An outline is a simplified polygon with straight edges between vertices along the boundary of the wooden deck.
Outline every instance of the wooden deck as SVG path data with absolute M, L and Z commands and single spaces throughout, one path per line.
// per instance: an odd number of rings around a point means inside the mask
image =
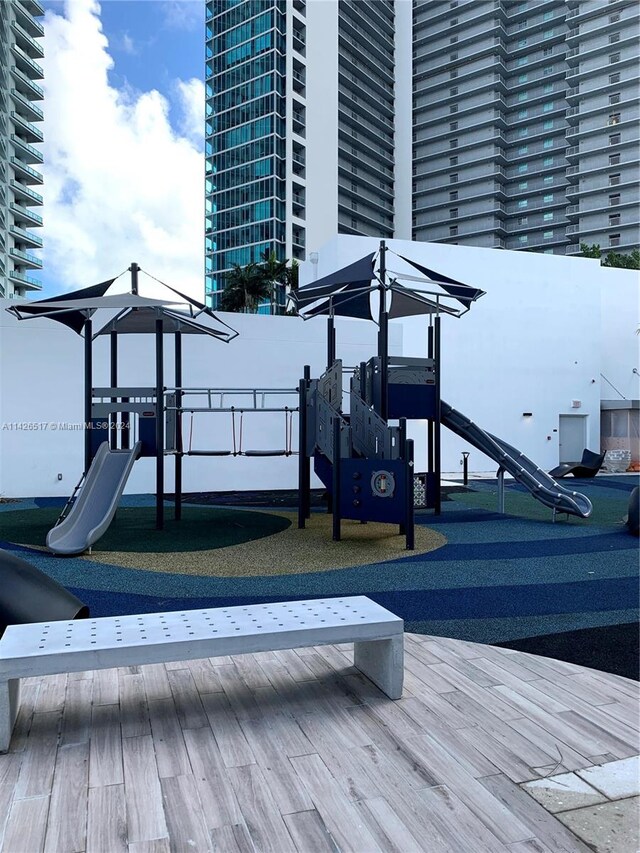
M 161 851 L 321 851 L 473 853 L 574 853 L 591 849 L 519 787 L 519 783 L 638 754 L 638 694 L 635 682 L 567 664 L 483 645 L 407 634 L 404 698 L 392 703 L 351 666 L 351 647 L 327 647 L 25 679 L 20 713 L 9 753 L 0 757 L 0 835 L 4 853 L 96 851 L 142 853 Z

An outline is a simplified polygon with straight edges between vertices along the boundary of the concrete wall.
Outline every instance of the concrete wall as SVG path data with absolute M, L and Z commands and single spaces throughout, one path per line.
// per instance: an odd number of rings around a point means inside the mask
M 442 398 L 484 428 L 511 443 L 546 470 L 559 463 L 559 415 L 587 415 L 588 447 L 599 449 L 599 406 L 601 398 L 613 398 L 606 384 L 601 391 L 601 371 L 613 382 L 620 381 L 627 396 L 638 395 L 638 376 L 631 372 L 637 357 L 638 297 L 637 272 L 602 268 L 595 260 L 447 245 L 388 241 L 388 247 L 461 281 L 482 288 L 486 293 L 463 318 L 442 318 Z M 319 252 L 318 277 L 377 248 L 377 240 L 343 236 L 332 241 Z M 459 471 L 462 450 L 470 451 L 470 470 L 477 472 L 496 471 L 495 463 L 443 428 L 443 471 Z M 426 356 L 426 319 L 410 318 L 390 324 L 402 326 L 404 355 Z M 413 423 L 417 470 L 423 470 L 426 463 L 425 425 Z M 401 270 L 401 263 L 389 253 L 386 264 L 390 270 Z M 301 275 L 310 277 L 310 265 L 304 265 Z
M 17 321 L 3 309 L 12 303 L 0 300 L 0 497 L 69 495 L 81 475 L 83 464 L 83 433 L 78 429 L 61 428 L 57 425 L 83 423 L 83 339 L 59 324 L 48 320 Z M 326 365 L 325 322 L 319 319 L 305 323 L 297 318 L 220 314 L 241 335 L 228 345 L 200 336 L 183 337 L 183 377 L 185 387 L 296 388 L 305 364 L 311 364 L 313 376 L 318 376 Z M 265 458 L 189 458 L 184 461 L 184 492 L 288 488 L 297 486 L 297 456 Z M 152 386 L 156 380 L 153 336 L 121 336 L 119 354 L 121 385 Z M 257 413 L 244 415 L 243 449 L 282 449 L 285 445 L 284 414 Z M 375 329 L 369 324 L 348 320 L 340 321 L 338 356 L 352 366 L 370 357 L 375 348 Z M 232 448 L 231 414 L 195 414 L 193 449 Z M 137 461 L 127 487 L 128 494 L 154 491 L 154 459 Z M 106 338 L 94 343 L 94 386 L 108 385 L 109 358 Z M 166 337 L 165 385 L 173 385 L 173 341 Z M 173 491 L 173 466 L 171 457 L 166 458 L 166 490 Z M 392 342 L 394 353 L 401 354 L 401 329 L 395 330 Z M 282 397 L 274 405 L 297 406 L 297 397 Z M 242 406 L 245 397 L 227 398 L 224 405 Z M 189 442 L 190 418 L 185 415 L 185 443 Z M 297 447 L 297 420 L 294 416 L 293 447 Z

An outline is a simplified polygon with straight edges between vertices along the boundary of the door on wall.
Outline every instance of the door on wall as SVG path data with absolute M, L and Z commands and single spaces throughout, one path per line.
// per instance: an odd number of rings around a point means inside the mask
M 560 415 L 559 420 L 559 463 L 579 462 L 581 460 L 583 451 L 587 445 L 587 415 Z

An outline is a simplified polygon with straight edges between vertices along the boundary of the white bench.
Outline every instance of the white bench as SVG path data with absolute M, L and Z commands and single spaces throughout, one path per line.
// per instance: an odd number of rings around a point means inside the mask
M 354 642 L 354 664 L 391 699 L 400 699 L 403 682 L 403 620 L 364 596 L 209 609 L 8 626 L 0 642 L 0 752 L 7 752 L 19 704 L 19 678 L 26 677 L 228 655 L 338 643 Z

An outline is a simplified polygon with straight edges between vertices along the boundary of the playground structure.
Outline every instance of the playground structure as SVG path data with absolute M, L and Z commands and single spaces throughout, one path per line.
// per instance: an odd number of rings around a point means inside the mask
M 499 510 L 504 512 L 504 472 L 508 472 L 537 499 L 557 512 L 587 517 L 592 509 L 587 497 L 563 487 L 512 446 L 480 428 L 440 399 L 441 314 L 461 317 L 484 292 L 398 256 L 420 276 L 400 272 L 389 275 L 386 269 L 387 246 L 381 241 L 376 272 L 374 253 L 300 290 L 295 295 L 299 315 L 304 318 L 327 315 L 327 369 L 319 379 L 312 379 L 307 366 L 298 388 L 189 388 L 182 383 L 182 334 L 202 334 L 228 343 L 238 334 L 202 304 L 165 285 L 180 302 L 144 298 L 138 294 L 138 264 L 131 264 L 131 293 L 106 295 L 115 279 L 70 294 L 6 309 L 19 318 L 48 317 L 69 327 L 84 337 L 84 364 L 85 460 L 84 473 L 46 541 L 51 552 L 76 555 L 90 548 L 110 525 L 136 458 L 153 457 L 156 462 L 156 529 L 164 528 L 165 456 L 174 456 L 174 517 L 181 519 L 183 457 L 279 457 L 299 454 L 299 527 L 304 527 L 310 512 L 311 458 L 316 472 L 330 496 L 334 539 L 341 539 L 341 518 L 398 524 L 410 550 L 414 543 L 414 496 L 413 441 L 407 438 L 407 420 L 427 420 L 426 507 L 441 513 L 440 429 L 443 423 L 499 465 Z M 335 315 L 373 320 L 370 297 L 378 293 L 378 354 L 348 370 L 336 355 Z M 121 334 L 150 334 L 155 338 L 155 386 L 124 387 L 118 385 L 118 339 Z M 388 356 L 388 320 L 412 315 L 429 316 L 427 358 L 401 358 Z M 242 436 L 245 413 L 282 413 L 284 442 L 274 449 L 246 449 Z M 230 417 L 232 440 L 227 447 L 194 447 L 194 415 L 225 412 Z M 93 339 L 102 335 L 110 338 L 110 385 L 93 387 Z M 174 338 L 174 386 L 165 386 L 164 346 L 167 333 Z M 112 311 L 112 318 L 93 333 L 92 317 L 103 307 Z M 299 414 L 299 448 L 293 449 L 293 414 Z M 346 410 L 343 383 L 347 370 L 351 376 Z
M 440 391 L 441 313 L 461 317 L 484 292 L 398 256 L 422 275 L 404 274 L 387 275 L 387 245 L 381 240 L 376 271 L 374 253 L 298 291 L 294 297 L 302 318 L 327 315 L 327 369 L 319 379 L 312 381 L 308 367 L 300 384 L 299 527 L 303 528 L 310 512 L 310 459 L 314 460 L 314 470 L 330 493 L 333 518 L 333 538 L 339 541 L 341 518 L 398 523 L 406 538 L 406 548 L 414 548 L 414 508 L 413 443 L 407 436 L 407 419 L 427 420 L 427 441 L 426 506 L 441 514 L 441 429 L 444 425 L 498 463 L 499 512 L 504 512 L 504 473 L 509 473 L 535 498 L 552 509 L 554 522 L 558 512 L 587 518 L 593 509 L 588 497 L 564 487 L 514 447 L 477 426 L 442 400 Z M 351 378 L 348 415 L 343 409 L 342 362 L 335 358 L 335 315 L 374 320 L 370 296 L 378 295 L 378 355 L 356 368 Z M 427 359 L 389 357 L 388 353 L 388 323 L 391 318 L 420 314 L 430 316 Z M 402 278 L 412 283 L 408 288 L 402 284 Z M 397 427 L 388 420 L 398 420 Z

